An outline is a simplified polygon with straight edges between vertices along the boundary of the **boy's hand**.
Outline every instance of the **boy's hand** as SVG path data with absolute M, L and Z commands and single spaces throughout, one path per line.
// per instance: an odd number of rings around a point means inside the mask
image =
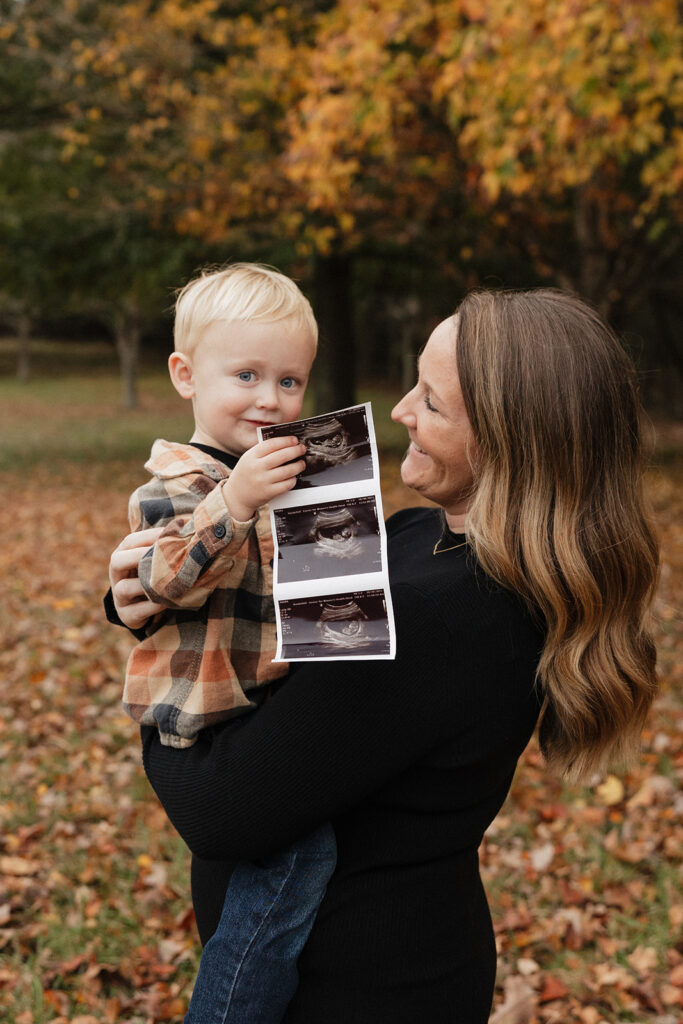
M 298 474 L 305 469 L 306 464 L 302 457 L 307 448 L 295 437 L 287 436 L 265 440 L 258 443 L 242 455 L 230 476 L 222 485 L 225 502 L 234 520 L 242 522 L 250 520 L 258 508 L 273 498 L 295 487 Z

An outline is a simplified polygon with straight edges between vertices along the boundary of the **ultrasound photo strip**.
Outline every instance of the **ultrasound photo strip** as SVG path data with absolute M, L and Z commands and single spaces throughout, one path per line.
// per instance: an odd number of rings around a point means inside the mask
M 274 590 L 278 643 L 275 661 L 369 659 L 394 659 L 396 642 L 387 565 L 387 546 L 381 499 L 378 453 L 370 402 L 352 407 L 290 423 L 259 429 L 260 438 L 296 435 L 306 447 L 305 466 L 294 488 L 271 502 L 270 512 L 274 543 Z

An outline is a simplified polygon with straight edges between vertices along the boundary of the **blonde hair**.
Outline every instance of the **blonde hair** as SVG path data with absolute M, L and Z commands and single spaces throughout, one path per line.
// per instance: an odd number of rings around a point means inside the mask
M 642 727 L 656 691 L 655 649 L 647 622 L 658 573 L 658 546 L 644 494 L 639 402 L 633 367 L 614 333 L 592 308 L 573 296 L 550 288 L 521 292 L 475 292 L 467 296 L 456 311 L 456 359 L 460 384 L 476 443 L 473 465 L 475 491 L 468 517 L 467 533 L 484 570 L 542 614 L 548 632 L 536 677 L 545 697 L 539 728 L 540 747 L 548 766 L 572 781 L 586 781 L 612 763 L 627 763 L 637 753 Z
M 192 356 L 204 328 L 217 320 L 234 321 L 274 322 L 289 317 L 297 318 L 301 328 L 308 331 L 317 344 L 318 327 L 310 304 L 294 281 L 270 267 L 254 263 L 236 263 L 217 270 L 208 268 L 182 288 L 177 295 L 175 309 L 174 340 L 175 350 Z

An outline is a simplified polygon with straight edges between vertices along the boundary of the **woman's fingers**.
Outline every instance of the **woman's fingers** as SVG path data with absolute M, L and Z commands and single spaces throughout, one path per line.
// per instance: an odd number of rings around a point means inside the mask
M 146 596 L 141 583 L 137 575 L 120 579 L 112 587 L 112 592 L 117 603 L 126 604 L 146 599 Z
M 133 548 L 125 550 L 116 549 L 110 557 L 109 570 L 110 583 L 113 587 L 116 582 L 128 576 L 131 572 L 136 573 L 139 562 L 143 554 L 149 548 Z
M 122 622 L 130 628 L 137 629 L 144 625 L 148 618 L 163 610 L 163 606 L 148 599 L 137 576 L 121 579 L 112 586 L 112 593 L 116 610 Z
M 142 547 L 148 549 L 156 541 L 163 531 L 163 527 L 152 527 L 139 531 L 130 533 L 124 537 L 117 547 L 117 551 L 124 549 Z
M 163 606 L 148 599 L 139 580 L 137 573 L 139 562 L 162 532 L 162 528 L 149 528 L 126 536 L 110 556 L 109 576 L 115 608 L 122 623 L 130 629 L 140 629 L 150 617 L 163 610 Z
M 118 581 L 132 574 L 136 575 L 139 562 L 143 555 L 152 545 L 162 532 L 162 528 L 151 528 L 146 530 L 128 534 L 110 556 L 109 571 L 110 584 L 113 588 Z
M 147 600 L 127 605 L 120 605 L 115 602 L 117 613 L 123 625 L 133 630 L 136 630 L 144 627 L 149 618 L 162 610 L 161 606 Z

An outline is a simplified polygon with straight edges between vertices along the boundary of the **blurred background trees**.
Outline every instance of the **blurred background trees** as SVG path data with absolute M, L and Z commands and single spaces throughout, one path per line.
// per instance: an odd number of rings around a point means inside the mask
M 682 413 L 681 242 L 683 163 L 683 33 L 675 0 L 308 0 L 290 6 L 268 0 L 62 0 L 0 0 L 0 321 L 22 339 L 19 373 L 28 374 L 28 340 L 32 332 L 97 323 L 116 345 L 121 364 L 124 405 L 134 406 L 140 345 L 169 344 L 172 294 L 199 266 L 244 258 L 265 261 L 295 276 L 312 300 L 321 325 L 322 342 L 315 378 L 319 409 L 352 403 L 359 377 L 408 382 L 414 355 L 435 321 L 448 314 L 469 287 L 554 285 L 575 290 L 602 309 L 636 352 L 649 402 L 669 413 Z

